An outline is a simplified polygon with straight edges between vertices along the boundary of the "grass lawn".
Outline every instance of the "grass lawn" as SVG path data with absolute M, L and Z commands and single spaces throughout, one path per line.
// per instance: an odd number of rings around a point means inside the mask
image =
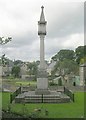
M 0 111 L 2 107 L 2 93 L 0 93 Z
M 20 85 L 20 84 L 24 85 L 28 85 L 28 84 L 32 85 L 36 85 L 36 82 L 34 81 L 18 81 L 20 82 L 15 82 L 16 85 Z
M 5 84 L 3 83 L 8 83 L 8 84 L 16 86 L 20 86 L 20 84 L 24 86 L 26 86 L 30 84 L 30 85 L 35 86 L 37 83 L 37 81 L 29 81 L 21 80 L 17 78 L 15 79 L 4 79 L 2 83 Z
M 24 114 L 28 116 L 33 113 L 39 116 L 40 117 L 55 118 L 82 118 L 80 117 L 84 116 L 84 92 L 76 92 L 75 95 L 75 102 L 58 104 L 46 104 L 48 103 L 42 104 L 24 104 L 26 105 L 20 104 L 16 104 L 14 103 L 10 105 L 11 111 L 14 112 L 21 114 Z M 3 93 L 2 96 L 2 108 L 6 110 L 7 110 L 9 103 L 10 93 Z M 42 112 L 39 113 L 37 112 L 33 110 L 38 108 L 41 108 Z M 45 109 L 48 110 L 49 114 L 47 115 L 45 115 Z

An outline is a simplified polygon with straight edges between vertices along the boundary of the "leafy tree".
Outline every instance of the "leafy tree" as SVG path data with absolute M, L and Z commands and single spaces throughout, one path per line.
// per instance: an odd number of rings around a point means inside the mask
M 2 45 L 6 44 L 10 41 L 11 41 L 12 38 L 10 37 L 6 38 L 2 37 L 0 37 L 0 44 Z
M 55 61 L 59 61 L 57 60 L 64 61 L 62 60 L 67 59 L 74 60 L 75 56 L 75 54 L 73 50 L 63 49 L 61 50 L 55 55 L 50 59 L 53 59 Z
M 81 57 L 80 64 L 82 64 L 86 63 L 86 57 L 82 58 Z
M 64 70 L 64 74 L 70 74 L 72 71 L 74 74 L 78 74 L 78 66 L 76 62 L 72 60 L 65 59 L 64 61 L 60 62 L 60 68 Z
M 14 66 L 12 69 L 12 73 L 14 76 L 15 77 L 19 77 L 20 71 L 20 67 L 18 66 Z
M 2 55 L 1 59 L 2 63 L 2 65 L 6 65 L 6 60 L 5 55 L 6 54 Z
M 75 74 L 78 74 L 79 69 L 78 71 L 78 65 L 75 61 L 67 59 L 65 59 L 62 61 L 57 62 L 57 63 L 54 68 L 53 73 L 54 75 L 58 70 L 59 75 L 64 76 L 62 75 L 69 74 L 72 72 Z
M 74 57 L 75 55 L 73 50 L 61 50 L 57 53 L 59 54 L 57 55 L 60 61 L 62 61 L 66 59 L 73 60 L 74 60 Z
M 37 67 L 40 63 L 40 61 L 38 59 L 36 62 Z
M 1 63 L 4 67 L 4 65 L 9 65 L 9 61 L 12 61 L 8 59 L 5 55 L 4 53 L 1 57 Z
M 80 64 L 80 60 L 85 57 L 86 57 L 86 45 L 84 46 L 80 46 L 75 49 L 76 58 L 76 62 L 79 64 Z
M 57 61 L 57 55 L 58 54 L 54 55 L 51 59 L 55 61 Z
M 35 75 L 35 80 L 37 77 L 37 70 L 38 68 L 37 67 L 38 63 L 37 62 L 33 62 L 28 64 L 29 74 L 31 75 Z
M 13 39 L 10 37 L 6 38 L 2 37 L 0 37 L 0 45 L 2 45 L 6 44 L 10 41 Z M 5 55 L 6 54 L 2 55 L 1 60 L 2 61 L 0 61 L 2 65 L 3 65 L 7 64 L 8 60 L 9 59 L 6 59 Z
M 24 62 L 20 60 L 16 60 L 15 62 L 14 60 L 14 65 L 20 65 Z

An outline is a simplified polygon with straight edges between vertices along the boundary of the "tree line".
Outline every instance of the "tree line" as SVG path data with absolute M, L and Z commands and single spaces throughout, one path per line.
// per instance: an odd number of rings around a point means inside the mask
M 53 70 L 52 71 L 52 75 L 55 75 L 58 70 L 59 72 L 59 74 L 63 75 L 73 73 L 75 75 L 79 75 L 79 68 L 80 64 L 84 64 L 86 61 L 86 45 L 84 46 L 80 46 L 75 49 L 76 50 L 63 49 L 56 53 L 51 59 L 55 61 L 56 61 L 56 65 L 55 65 Z
M 55 64 L 54 68 L 51 73 L 52 73 L 53 76 L 58 70 L 59 72 L 59 74 L 70 74 L 72 72 L 77 75 L 79 74 L 79 65 L 85 63 L 86 61 L 86 45 L 83 46 L 79 46 L 76 48 L 75 49 L 75 50 L 66 49 L 62 49 L 53 56 L 52 56 L 51 60 L 56 61 L 56 66 Z M 28 66 L 30 76 L 32 74 L 36 76 L 37 76 L 37 72 L 38 66 L 40 63 L 40 61 L 36 61 L 36 62 L 29 63 Z M 21 64 L 24 62 L 20 60 L 17 60 L 13 62 L 14 64 L 14 65 L 12 69 L 12 74 L 15 74 L 15 77 L 18 77 L 19 74 L 18 73 L 20 72 L 20 68 L 19 64 Z M 2 45 L 6 44 L 11 41 L 12 38 L 10 37 L 6 38 L 2 37 L 0 37 L 0 44 Z M 5 57 L 5 53 L 4 56 L 3 54 L 0 60 L 0 63 L 4 65 L 9 64 L 9 61 L 12 61 L 10 60 L 9 59 Z

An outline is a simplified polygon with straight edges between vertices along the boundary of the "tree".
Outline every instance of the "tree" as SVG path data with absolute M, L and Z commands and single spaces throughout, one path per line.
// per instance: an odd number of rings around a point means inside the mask
M 12 38 L 10 37 L 6 38 L 2 37 L 0 37 L 0 45 L 2 45 L 6 44 L 10 41 L 11 41 Z M 2 54 L 1 61 L 0 60 L 1 64 L 5 65 L 8 61 L 7 60 L 5 56 L 5 53 L 3 56 Z
M 57 55 L 58 54 L 54 55 L 51 59 L 55 61 L 57 61 Z
M 72 60 L 65 59 L 64 61 L 60 62 L 60 66 L 61 70 L 64 70 L 64 74 L 70 74 L 72 71 L 74 74 L 78 74 L 78 66 L 76 62 Z
M 12 62 L 10 59 L 5 56 L 5 55 L 4 53 L 1 57 L 1 63 L 3 66 L 8 65 L 9 65 L 9 62 Z
M 14 66 L 12 69 L 12 73 L 14 76 L 15 77 L 19 77 L 20 71 L 20 67 L 18 66 Z
M 54 75 L 58 70 L 59 75 L 64 76 L 62 75 L 70 74 L 72 71 L 74 74 L 78 74 L 78 68 L 79 70 L 78 65 L 75 61 L 67 59 L 62 60 L 64 61 L 58 61 L 55 66 L 53 71 Z
M 37 68 L 38 70 L 37 66 L 37 62 L 33 62 L 28 64 L 29 74 L 31 75 L 35 75 L 35 80 L 37 77 Z
M 82 58 L 81 57 L 80 64 L 82 64 L 86 63 L 86 56 Z
M 0 37 L 0 44 L 2 45 L 6 44 L 10 41 L 11 41 L 12 38 L 10 37 L 6 38 L 2 37 Z
M 84 46 L 80 46 L 75 49 L 76 58 L 76 62 L 79 64 L 80 64 L 80 60 L 85 57 L 86 57 L 86 45 Z
M 74 60 L 75 56 L 75 54 L 73 50 L 63 49 L 61 50 L 51 58 L 51 59 L 55 61 L 60 61 L 58 60 L 63 61 L 65 59 L 67 59 Z
M 59 60 L 62 61 L 66 59 L 73 60 L 74 60 L 74 57 L 75 55 L 73 50 L 60 50 L 57 55 Z
M 14 65 L 18 66 L 16 65 L 20 65 L 24 62 L 20 60 L 16 60 L 15 62 L 14 60 Z
M 6 54 L 2 55 L 1 59 L 2 63 L 2 65 L 6 65 L 6 60 L 5 55 Z

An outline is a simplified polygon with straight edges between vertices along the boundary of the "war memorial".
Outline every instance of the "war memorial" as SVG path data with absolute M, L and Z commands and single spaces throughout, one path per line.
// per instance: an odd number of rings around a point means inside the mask
M 74 97 L 72 93 L 72 96 L 69 94 L 73 92 L 71 91 L 70 91 L 64 87 L 64 90 L 63 91 L 55 90 L 49 90 L 48 83 L 48 76 L 45 65 L 45 55 L 44 40 L 46 33 L 46 29 L 47 21 L 45 21 L 44 11 L 44 7 L 42 5 L 41 10 L 40 21 L 38 21 L 38 34 L 40 38 L 40 66 L 38 70 L 37 79 L 37 86 L 35 90 L 36 91 L 32 91 L 22 92 L 22 87 L 20 91 L 21 91 L 20 94 L 18 94 L 16 95 L 14 100 L 13 101 L 11 100 L 12 103 L 14 101 L 16 103 L 62 103 L 71 102 L 71 97 L 73 101 Z

